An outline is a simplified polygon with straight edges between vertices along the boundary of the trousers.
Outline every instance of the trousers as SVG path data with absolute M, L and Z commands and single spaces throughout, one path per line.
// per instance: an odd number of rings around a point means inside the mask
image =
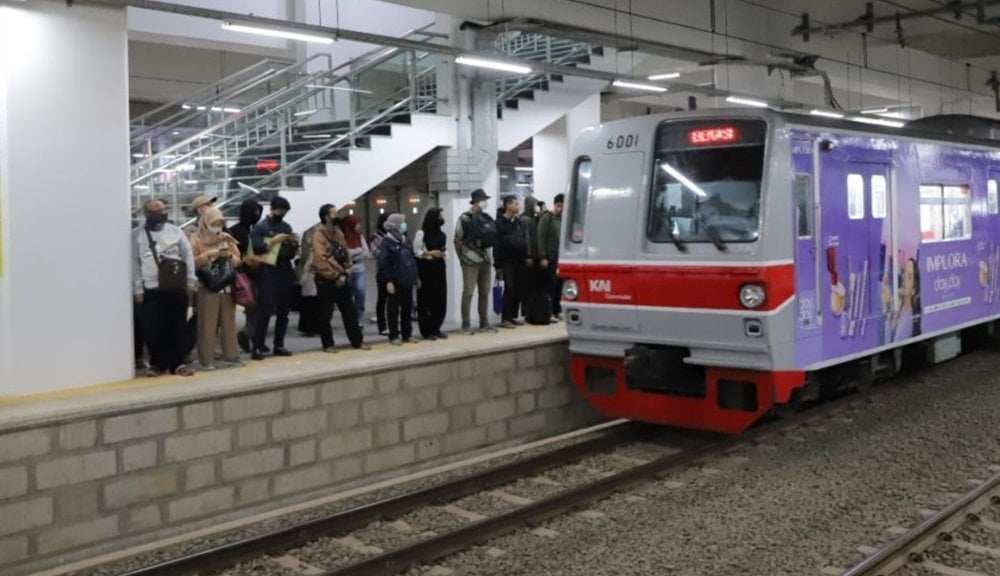
M 418 262 L 421 285 L 417 292 L 418 303 L 417 307 L 419 328 L 422 336 L 427 337 L 434 336 L 440 333 L 445 318 L 447 307 L 447 288 L 446 265 L 443 260 L 422 260 Z
M 471 304 L 474 291 L 478 291 L 478 310 L 480 327 L 485 329 L 489 324 L 488 308 L 491 291 L 491 265 L 488 261 L 476 264 L 462 264 L 463 284 L 461 316 L 462 314 L 462 327 L 467 328 L 471 326 Z
M 353 348 L 359 348 L 363 342 L 363 335 L 359 323 L 350 285 L 346 283 L 339 287 L 333 282 L 317 278 L 317 303 L 318 311 L 317 328 L 324 349 L 332 348 L 335 344 L 331 324 L 335 306 L 339 309 L 348 338 Z
M 394 284 L 395 294 L 387 294 L 387 303 L 386 310 L 390 340 L 395 340 L 399 338 L 408 339 L 412 337 L 413 286 L 398 284 Z
M 189 300 L 187 293 L 163 292 L 159 290 L 146 290 L 144 296 L 142 307 L 141 323 L 144 341 L 150 353 L 150 365 L 155 369 L 166 372 L 172 372 L 183 364 L 187 339 L 187 312 Z
M 201 286 L 197 293 L 198 311 L 198 338 L 197 347 L 199 362 L 204 366 L 210 365 L 214 362 L 217 340 L 221 339 L 223 355 L 223 359 L 229 362 L 235 362 L 239 360 L 239 353 L 236 335 L 235 304 L 231 294 L 226 292 L 214 293 Z
M 263 267 L 258 282 L 258 296 L 253 343 L 256 350 L 264 347 L 272 315 L 276 317 L 275 323 L 274 344 L 275 348 L 283 348 L 289 321 L 289 312 L 295 281 L 294 270 L 290 267 Z

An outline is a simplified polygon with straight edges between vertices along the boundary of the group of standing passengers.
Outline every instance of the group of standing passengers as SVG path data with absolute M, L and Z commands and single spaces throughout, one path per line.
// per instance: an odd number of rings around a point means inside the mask
M 352 348 L 371 350 L 364 341 L 365 259 L 377 260 L 378 299 L 376 317 L 380 334 L 387 334 L 392 345 L 419 341 L 412 332 L 413 295 L 416 290 L 418 327 L 424 340 L 447 339 L 442 330 L 447 302 L 446 262 L 448 245 L 441 208 L 430 208 L 411 243 L 403 214 L 381 215 L 370 249 L 356 217 L 339 218 L 336 207 L 328 203 L 319 209 L 319 222 L 307 231 L 301 241 L 284 218 L 292 207 L 284 197 L 273 198 L 267 218 L 255 198 L 241 204 L 239 223 L 226 231 L 223 213 L 213 206 L 214 199 L 199 197 L 191 204 L 198 221 L 184 230 L 168 222 L 166 204 L 154 199 L 144 204 L 145 224 L 133 230 L 133 293 L 135 297 L 137 358 L 141 358 L 143 343 L 149 351 L 148 376 L 194 374 L 187 356 L 195 345 L 202 370 L 214 370 L 217 360 L 228 366 L 241 366 L 239 347 L 259 361 L 267 355 L 292 356 L 285 344 L 290 310 L 297 285 L 311 304 L 302 306 L 302 330 L 319 336 L 324 352 L 336 352 L 331 322 L 335 306 L 339 311 Z M 562 195 L 556 197 L 553 212 L 537 212 L 532 197 L 526 201 L 527 210 L 520 217 L 517 197 L 504 197 L 501 216 L 495 221 L 484 211 L 489 197 L 480 189 L 472 193 L 471 209 L 460 216 L 453 241 L 463 273 L 462 331 L 472 335 L 470 311 L 473 292 L 479 290 L 479 329 L 496 332 L 487 319 L 492 267 L 505 282 L 502 328 L 524 324 L 519 318 L 521 309 L 530 318 L 533 302 L 544 308 L 545 323 L 559 314 L 556 268 Z M 235 317 L 237 304 L 244 306 L 245 326 L 238 332 Z M 265 345 L 272 317 L 276 317 L 272 350 Z M 188 308 L 193 304 L 196 335 L 189 329 Z

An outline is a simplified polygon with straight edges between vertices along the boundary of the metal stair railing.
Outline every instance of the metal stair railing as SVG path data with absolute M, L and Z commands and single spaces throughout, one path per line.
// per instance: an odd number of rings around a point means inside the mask
M 132 146 L 133 152 L 147 141 L 153 131 L 160 132 L 171 129 L 180 124 L 188 124 L 202 112 L 212 111 L 214 107 L 221 111 L 234 95 L 256 86 L 262 81 L 275 75 L 280 71 L 296 64 L 292 62 L 270 59 L 266 59 L 249 66 L 199 90 L 191 96 L 161 105 L 130 120 Z M 324 54 L 328 60 L 330 55 Z
M 172 207 L 176 215 L 181 200 L 190 198 L 199 193 L 225 198 L 232 188 L 230 180 L 238 159 L 248 150 L 276 141 L 284 151 L 292 141 L 297 128 L 302 127 L 315 116 L 325 113 L 335 119 L 333 90 L 346 90 L 352 94 L 352 104 L 345 120 L 353 129 L 368 119 L 357 117 L 362 108 L 354 104 L 359 81 L 365 73 L 403 56 L 410 59 L 410 76 L 413 68 L 430 56 L 426 53 L 380 48 L 335 68 L 328 68 L 309 74 L 287 75 L 288 83 L 193 135 L 133 164 L 131 180 L 134 206 L 138 208 L 146 197 L 173 198 Z M 447 37 L 429 30 L 429 25 L 403 35 L 408 38 L 419 37 L 434 39 Z M 236 90 L 245 92 L 248 84 L 243 84 Z M 286 164 L 282 161 L 279 172 L 285 173 Z M 408 71 L 401 69 L 404 79 Z
M 573 66 L 583 61 L 593 53 L 593 44 L 539 34 L 520 32 L 510 32 L 499 35 L 494 44 L 494 48 L 500 53 L 524 59 L 543 61 L 549 63 Z M 497 82 L 497 97 L 498 107 L 503 107 L 505 102 L 514 99 L 521 93 L 538 89 L 544 86 L 548 79 L 548 74 L 533 74 L 507 78 Z

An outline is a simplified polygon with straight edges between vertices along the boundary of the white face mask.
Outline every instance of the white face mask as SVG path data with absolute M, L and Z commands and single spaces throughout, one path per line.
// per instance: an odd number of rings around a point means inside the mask
M 223 227 L 221 226 L 210 226 L 208 230 L 214 234 L 219 235 L 223 232 Z
M 479 202 L 479 206 L 481 210 L 487 210 L 488 206 L 488 201 L 484 200 L 484 201 Z

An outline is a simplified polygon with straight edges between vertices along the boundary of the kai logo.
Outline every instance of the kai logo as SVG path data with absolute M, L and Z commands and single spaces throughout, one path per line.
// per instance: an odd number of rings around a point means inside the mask
M 612 291 L 611 280 L 589 280 L 589 286 L 590 292 L 595 293 L 609 293 Z

